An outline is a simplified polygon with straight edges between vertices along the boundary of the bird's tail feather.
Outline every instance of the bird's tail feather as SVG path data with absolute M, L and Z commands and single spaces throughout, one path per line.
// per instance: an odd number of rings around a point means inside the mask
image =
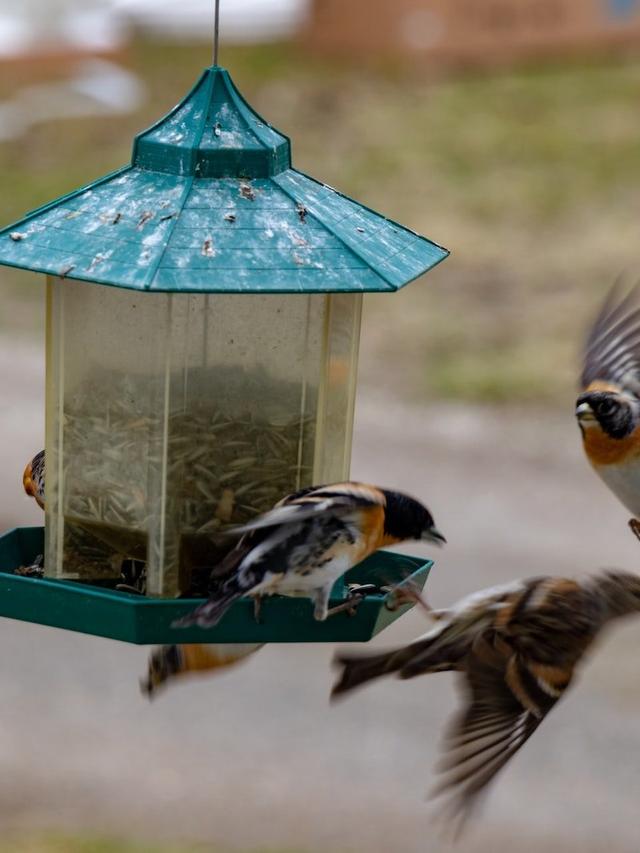
M 334 661 L 335 665 L 340 668 L 340 675 L 333 687 L 331 695 L 334 698 L 376 678 L 399 671 L 406 662 L 401 649 L 388 652 L 364 656 L 358 655 L 338 654 Z
M 207 628 L 215 626 L 220 620 L 232 603 L 243 595 L 243 591 L 232 590 L 223 593 L 216 597 L 210 599 L 185 616 L 173 623 L 172 627 L 184 628 L 196 625 L 203 628 Z
M 339 696 L 369 681 L 385 675 L 396 673 L 400 679 L 414 678 L 416 675 L 453 670 L 457 669 L 458 649 L 449 645 L 443 647 L 435 640 L 423 640 L 389 652 L 367 656 L 342 654 L 337 655 L 334 662 L 340 669 L 339 677 L 332 690 L 332 698 Z

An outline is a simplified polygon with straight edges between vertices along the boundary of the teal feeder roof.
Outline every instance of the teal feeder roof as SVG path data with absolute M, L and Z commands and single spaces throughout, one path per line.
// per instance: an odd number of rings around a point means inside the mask
M 0 232 L 0 264 L 106 285 L 151 292 L 266 293 L 396 291 L 446 258 L 448 251 L 291 167 L 290 140 L 267 124 L 242 98 L 226 70 L 215 66 L 206 70 L 188 96 L 163 119 L 135 139 L 131 165 L 38 209 Z

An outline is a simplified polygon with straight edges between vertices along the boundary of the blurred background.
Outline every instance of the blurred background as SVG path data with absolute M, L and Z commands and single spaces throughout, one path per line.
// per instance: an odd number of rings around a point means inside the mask
M 525 574 L 590 571 L 601 565 L 635 566 L 638 545 L 625 530 L 626 514 L 586 467 L 572 415 L 581 341 L 586 326 L 613 279 L 638 280 L 640 189 L 640 0 L 222 0 L 220 60 L 251 104 L 272 124 L 292 137 L 295 166 L 453 250 L 450 258 L 429 276 L 397 294 L 365 298 L 353 476 L 412 491 L 426 501 L 450 541 L 426 588 L 439 607 L 470 590 Z M 0 724 L 0 850 L 34 853 L 185 853 L 189 851 L 440 851 L 426 798 L 440 731 L 455 701 L 449 676 L 425 682 L 380 684 L 329 711 L 330 648 L 268 648 L 238 670 L 213 680 L 184 683 L 148 706 L 137 690 L 147 651 L 5 620 L 0 626 L 3 709 Z M 188 90 L 211 57 L 214 0 L 0 0 L 0 223 L 4 223 L 129 161 L 132 136 L 168 111 Z M 640 724 L 637 655 L 640 627 L 630 624 L 607 640 L 580 683 L 498 781 L 482 819 L 459 845 L 465 851 L 627 851 L 637 851 Z M 0 452 L 0 527 L 43 522 L 20 488 L 23 465 L 43 444 L 44 284 L 38 277 L 0 267 L 0 390 L 3 406 Z M 417 613 L 386 632 L 379 645 L 406 640 L 426 628 Z

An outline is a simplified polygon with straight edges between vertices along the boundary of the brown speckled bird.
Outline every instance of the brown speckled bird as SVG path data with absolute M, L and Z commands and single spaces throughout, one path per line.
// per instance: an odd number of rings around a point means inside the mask
M 263 644 L 203 644 L 167 645 L 158 647 L 151 652 L 148 663 L 148 670 L 146 678 L 140 682 L 142 692 L 150 699 L 154 698 L 159 690 L 163 689 L 174 679 L 186 676 L 208 676 L 236 665 L 246 659 L 261 648 Z
M 314 618 L 321 621 L 331 614 L 328 605 L 331 590 L 335 582 L 351 568 L 380 548 L 410 539 L 427 541 L 438 545 L 447 541 L 436 528 L 431 514 L 419 501 L 400 493 L 357 482 L 344 483 L 306 488 L 283 498 L 273 509 L 235 531 L 242 536 L 237 545 L 212 572 L 210 600 L 174 624 L 180 627 L 195 625 L 209 627 L 216 624 L 235 600 L 246 595 L 260 596 L 274 594 L 311 598 L 314 604 Z
M 445 741 L 445 755 L 438 769 L 443 777 L 433 794 L 450 793 L 448 817 L 464 822 L 488 784 L 526 742 L 569 687 L 579 662 L 603 628 L 613 619 L 640 611 L 640 576 L 613 570 L 578 580 L 549 577 L 535 578 L 489 589 L 467 597 L 448 610 L 432 611 L 436 624 L 430 631 L 404 648 L 362 656 L 339 653 L 335 663 L 342 669 L 331 695 L 336 697 L 382 675 L 396 674 L 401 680 L 441 671 L 459 671 L 465 698 L 463 710 L 456 718 Z
M 637 286 L 623 298 L 617 285 L 609 293 L 589 333 L 586 343 L 580 384 L 582 389 L 576 403 L 576 416 L 581 432 L 586 456 L 597 474 L 633 515 L 629 524 L 637 537 L 640 533 L 640 424 L 640 294 Z

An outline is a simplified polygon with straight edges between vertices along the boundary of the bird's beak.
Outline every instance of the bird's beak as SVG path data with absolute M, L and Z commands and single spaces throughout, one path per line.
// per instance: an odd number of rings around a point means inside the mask
M 582 402 L 576 407 L 575 411 L 575 415 L 578 421 L 582 423 L 595 420 L 595 415 L 592 408 L 588 402 Z
M 421 540 L 424 541 L 430 542 L 439 546 L 446 544 L 447 541 L 443 534 L 434 527 L 432 527 L 422 532 Z

